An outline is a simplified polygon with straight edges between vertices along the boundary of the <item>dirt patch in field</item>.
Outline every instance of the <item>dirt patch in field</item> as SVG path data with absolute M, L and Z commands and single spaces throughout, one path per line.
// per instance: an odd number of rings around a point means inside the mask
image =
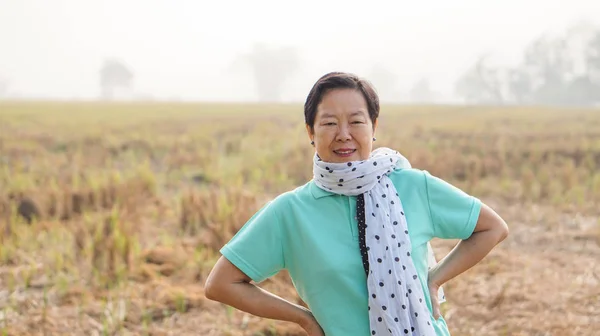
M 507 219 L 511 229 L 510 236 L 478 265 L 446 285 L 448 301 L 445 316 L 452 332 L 457 335 L 593 335 L 600 327 L 600 237 L 598 218 L 560 213 L 549 207 L 498 204 L 490 201 L 492 206 Z M 434 245 L 441 256 L 455 246 L 449 241 L 436 241 Z

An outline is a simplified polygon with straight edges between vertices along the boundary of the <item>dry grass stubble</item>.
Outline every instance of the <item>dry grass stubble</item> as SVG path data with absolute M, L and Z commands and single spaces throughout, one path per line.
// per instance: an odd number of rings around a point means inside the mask
M 13 103 L 0 105 L 0 330 L 4 335 L 103 334 L 144 335 L 304 335 L 296 325 L 261 319 L 204 299 L 202 285 L 218 254 L 218 250 L 270 197 L 310 180 L 312 149 L 306 144 L 300 109 L 294 106 L 41 104 Z M 511 236 L 478 265 L 445 286 L 449 302 L 442 308 L 454 335 L 592 335 L 600 326 L 600 225 L 597 208 L 600 191 L 600 114 L 595 111 L 558 111 L 535 109 L 468 109 L 415 107 L 383 111 L 378 144 L 399 148 L 416 167 L 425 169 L 484 199 L 503 215 L 511 227 Z M 285 271 L 260 285 L 290 300 L 300 303 Z M 450 250 L 456 241 L 433 241 L 439 256 Z

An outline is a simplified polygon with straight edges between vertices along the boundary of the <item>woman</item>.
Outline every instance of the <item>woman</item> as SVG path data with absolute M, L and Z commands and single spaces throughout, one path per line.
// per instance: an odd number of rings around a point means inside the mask
M 280 195 L 259 210 L 221 250 L 222 255 L 205 283 L 205 296 L 260 317 L 298 323 L 310 336 L 421 335 L 450 335 L 446 323 L 440 315 L 438 293 L 440 286 L 476 264 L 508 235 L 507 225 L 494 211 L 477 199 L 424 171 L 411 168 L 406 159 L 396 151 L 388 148 L 372 149 L 378 122 L 379 100 L 373 86 L 352 74 L 335 72 L 325 75 L 316 82 L 308 95 L 304 108 L 307 134 L 316 151 L 313 161 L 314 178 L 304 185 Z M 254 285 L 274 275 L 282 269 L 288 270 L 298 293 L 310 309 L 286 301 Z M 427 262 L 429 241 L 434 237 L 461 240 L 449 254 L 433 267 L 429 268 Z

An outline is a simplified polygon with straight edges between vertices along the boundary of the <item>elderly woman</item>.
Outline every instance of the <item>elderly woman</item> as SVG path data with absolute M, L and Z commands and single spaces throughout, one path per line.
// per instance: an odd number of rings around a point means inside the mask
M 313 179 L 304 185 L 280 195 L 260 209 L 221 250 L 222 256 L 215 265 L 205 284 L 205 296 L 260 317 L 291 322 L 300 325 L 309 336 L 424 335 L 450 335 L 446 323 L 440 314 L 438 293 L 442 285 L 476 264 L 508 235 L 507 224 L 486 204 L 425 171 L 411 168 L 406 159 L 394 149 L 384 148 L 373 149 L 380 107 L 377 93 L 368 82 L 352 74 L 336 72 L 321 77 L 313 86 L 304 105 L 304 111 L 307 134 L 316 151 L 313 160 Z M 283 270 L 287 269 L 297 291 L 309 309 L 284 300 L 251 283 L 259 283 Z M 428 264 L 428 244 L 433 237 L 461 240 L 454 249 L 432 268 Z

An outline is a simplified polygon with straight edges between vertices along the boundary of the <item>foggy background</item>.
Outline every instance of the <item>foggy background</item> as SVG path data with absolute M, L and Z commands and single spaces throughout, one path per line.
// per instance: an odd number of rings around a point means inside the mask
M 0 0 L 0 99 L 222 101 L 303 102 L 310 88 L 317 78 L 329 71 L 349 71 L 372 80 L 385 103 L 448 103 L 535 104 L 583 106 L 600 105 L 600 0 L 527 0 L 521 1 L 457 0 L 416 2 L 412 1 L 357 1 L 307 0 L 291 2 L 259 0 L 252 1 L 62 0 Z

